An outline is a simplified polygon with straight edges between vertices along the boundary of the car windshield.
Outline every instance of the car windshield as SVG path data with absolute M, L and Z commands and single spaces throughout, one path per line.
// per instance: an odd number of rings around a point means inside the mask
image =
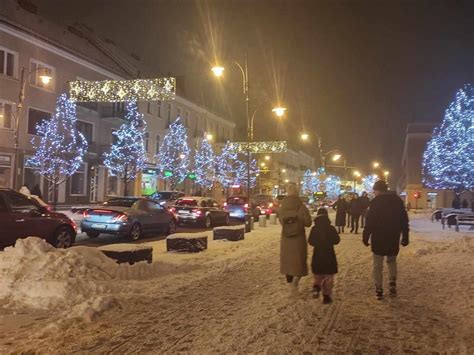
M 170 200 L 172 196 L 172 192 L 157 192 L 151 196 L 153 196 L 153 199 L 160 200 Z
M 102 204 L 105 206 L 127 207 L 132 207 L 132 205 L 137 201 L 134 199 L 112 199 Z
M 197 206 L 197 201 L 192 199 L 181 199 L 176 202 L 177 207 L 178 206 Z
M 247 203 L 247 199 L 245 197 L 235 196 L 234 197 L 230 197 L 227 199 L 227 203 L 231 205 L 243 205 Z

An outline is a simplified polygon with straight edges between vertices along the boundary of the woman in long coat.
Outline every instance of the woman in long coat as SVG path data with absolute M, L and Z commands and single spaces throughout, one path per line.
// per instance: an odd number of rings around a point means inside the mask
M 336 210 L 336 214 L 335 225 L 337 226 L 338 232 L 339 233 L 344 233 L 344 228 L 346 224 L 346 216 L 348 212 L 348 204 L 344 197 L 341 194 L 335 204 L 333 205 L 333 209 Z
M 298 191 L 295 185 L 292 184 L 288 186 L 287 196 L 283 198 L 278 212 L 280 223 L 282 226 L 282 231 L 280 249 L 280 272 L 286 276 L 287 282 L 291 284 L 296 288 L 301 277 L 308 275 L 307 258 L 307 244 L 305 227 L 311 227 L 311 218 L 308 210 L 298 195 Z

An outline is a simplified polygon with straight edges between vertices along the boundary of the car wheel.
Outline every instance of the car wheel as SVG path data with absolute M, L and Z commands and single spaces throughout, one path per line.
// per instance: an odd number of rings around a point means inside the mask
M 98 232 L 88 232 L 86 233 L 89 238 L 96 238 L 98 237 L 100 233 Z
M 63 249 L 71 247 L 74 243 L 74 232 L 69 228 L 65 226 L 64 226 L 57 229 L 54 235 L 53 244 L 56 248 L 63 248 Z
M 212 225 L 212 221 L 210 216 L 208 216 L 210 215 L 206 216 L 204 223 L 205 228 L 210 228 Z
M 227 227 L 230 223 L 230 218 L 228 214 L 227 214 L 225 218 L 225 221 L 224 223 Z
M 129 238 L 134 241 L 135 241 L 141 238 L 141 229 L 139 224 L 133 224 L 131 228 L 129 234 Z
M 169 224 L 166 235 L 168 235 L 176 233 L 177 226 L 175 221 L 172 219 L 169 223 Z

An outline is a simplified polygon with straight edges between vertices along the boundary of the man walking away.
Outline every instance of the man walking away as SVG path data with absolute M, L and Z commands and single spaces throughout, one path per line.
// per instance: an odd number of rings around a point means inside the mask
M 395 193 L 389 192 L 385 181 L 377 181 L 373 186 L 375 196 L 370 203 L 370 207 L 367 214 L 366 223 L 363 233 L 363 243 L 369 247 L 369 240 L 373 254 L 373 274 L 377 299 L 381 300 L 383 297 L 383 265 L 384 257 L 386 257 L 389 275 L 389 286 L 390 296 L 395 297 L 397 292 L 396 286 L 397 276 L 397 268 L 396 259 L 399 252 L 399 245 L 406 246 L 409 244 L 409 225 L 408 216 L 402 200 Z M 399 236 L 402 235 L 401 242 Z
M 364 228 L 367 211 L 370 201 L 367 192 L 364 191 L 362 194 L 361 198 L 360 196 L 361 214 L 361 227 Z
M 349 204 L 349 208 L 351 217 L 351 231 L 349 232 L 357 234 L 358 232 L 359 223 L 359 219 L 361 214 L 361 206 L 360 199 L 357 194 L 354 194 L 354 195 Z

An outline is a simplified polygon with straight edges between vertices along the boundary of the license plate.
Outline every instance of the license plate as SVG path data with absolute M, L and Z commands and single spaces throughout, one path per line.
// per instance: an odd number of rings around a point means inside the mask
M 93 228 L 104 229 L 108 226 L 105 224 L 92 224 L 91 227 Z
M 179 209 L 178 214 L 189 214 L 189 211 L 185 210 L 180 210 Z

